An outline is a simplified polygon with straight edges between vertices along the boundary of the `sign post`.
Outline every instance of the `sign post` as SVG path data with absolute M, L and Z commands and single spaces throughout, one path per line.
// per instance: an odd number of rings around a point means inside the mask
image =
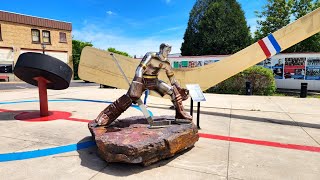
M 191 117 L 193 114 L 193 101 L 197 102 L 197 126 L 199 130 L 200 128 L 200 102 L 202 101 L 206 101 L 205 97 L 199 85 L 200 84 L 187 84 L 186 86 L 189 91 L 191 97 L 190 112 Z

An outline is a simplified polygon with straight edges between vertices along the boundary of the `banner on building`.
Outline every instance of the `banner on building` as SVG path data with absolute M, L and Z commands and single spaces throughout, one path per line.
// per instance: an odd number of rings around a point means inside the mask
M 311 57 L 307 59 L 306 74 L 306 80 L 320 80 L 320 58 L 318 57 Z

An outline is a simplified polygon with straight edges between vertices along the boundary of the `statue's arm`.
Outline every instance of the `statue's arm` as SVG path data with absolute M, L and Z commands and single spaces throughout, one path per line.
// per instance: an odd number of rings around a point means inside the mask
M 152 54 L 151 53 L 147 53 L 143 58 L 140 63 L 136 70 L 135 77 L 138 77 L 142 78 L 143 73 L 144 73 L 148 63 L 149 63 L 152 57 Z
M 166 69 L 165 67 L 166 74 L 172 86 L 173 85 L 180 87 L 178 83 L 175 78 L 173 70 L 170 63 L 169 63 L 167 64 L 166 65 Z

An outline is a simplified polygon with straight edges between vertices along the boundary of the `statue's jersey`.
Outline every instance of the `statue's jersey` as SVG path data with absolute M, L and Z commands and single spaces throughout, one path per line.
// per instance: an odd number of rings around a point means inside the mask
M 136 77 L 152 77 L 157 78 L 158 75 L 161 69 L 165 70 L 166 73 L 171 82 L 175 79 L 171 78 L 174 74 L 170 63 L 168 60 L 168 59 L 160 57 L 158 53 L 147 53 L 143 58 L 141 61 L 141 62 L 136 71 Z

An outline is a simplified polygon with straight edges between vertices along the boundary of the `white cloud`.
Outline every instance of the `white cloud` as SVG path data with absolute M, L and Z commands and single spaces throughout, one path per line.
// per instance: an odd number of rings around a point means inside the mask
M 131 56 L 135 55 L 139 57 L 143 56 L 145 53 L 150 51 L 157 52 L 161 43 L 167 43 L 172 45 L 172 49 L 171 53 L 180 53 L 180 49 L 183 39 L 175 38 L 177 39 L 171 38 L 165 38 L 154 36 L 147 37 L 143 38 L 129 37 L 119 34 L 114 33 L 114 32 L 102 29 L 94 25 L 90 25 L 86 24 L 82 29 L 77 29 L 73 30 L 73 35 L 75 39 L 85 41 L 91 42 L 96 47 L 102 49 L 106 49 L 110 47 L 114 47 L 118 50 L 128 52 Z
M 158 31 L 160 32 L 158 33 L 167 32 L 180 30 L 186 27 L 182 26 L 175 26 L 177 27 L 172 27 Z
M 115 13 L 109 10 L 108 12 L 107 10 L 107 14 L 110 15 L 115 15 Z

